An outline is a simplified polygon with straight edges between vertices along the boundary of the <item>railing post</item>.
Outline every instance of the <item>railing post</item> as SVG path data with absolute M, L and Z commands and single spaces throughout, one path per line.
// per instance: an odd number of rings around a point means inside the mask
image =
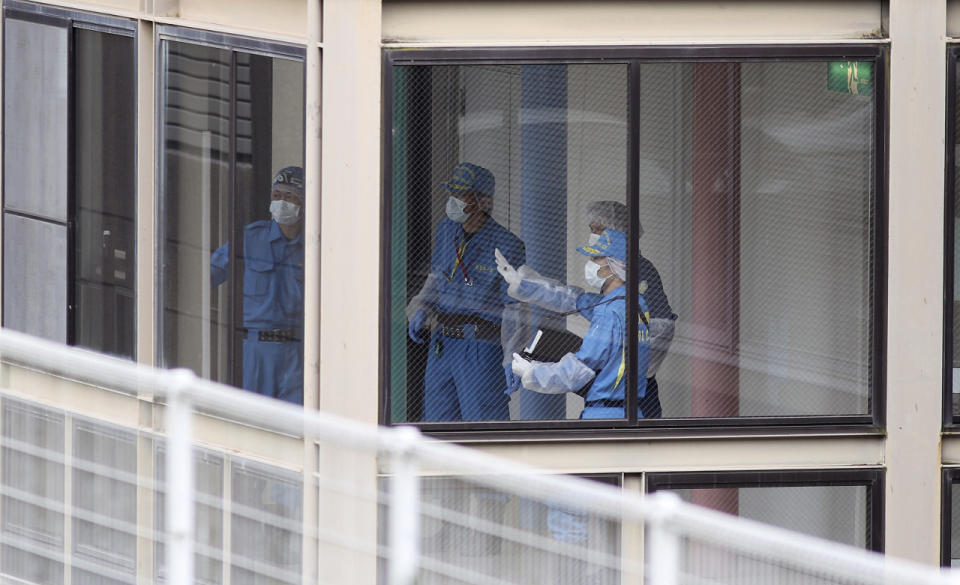
M 674 494 L 666 492 L 661 492 L 650 496 L 650 512 L 646 521 L 648 542 L 646 558 L 646 565 L 649 571 L 648 585 L 678 585 L 679 581 L 680 561 L 680 537 L 678 533 L 670 528 L 669 521 L 673 510 L 680 502 L 679 498 Z
M 413 448 L 420 439 L 419 431 L 411 427 L 400 427 L 395 430 L 393 447 L 391 451 L 391 466 L 393 473 L 391 478 L 388 515 L 389 585 L 414 585 L 419 568 L 420 554 L 420 506 L 421 500 L 417 460 Z
M 166 551 L 167 583 L 180 585 L 192 585 L 194 581 L 194 470 L 192 454 L 192 405 L 189 392 L 196 378 L 190 370 L 174 370 L 167 375 L 167 390 L 166 427 L 167 447 L 165 472 L 166 480 Z

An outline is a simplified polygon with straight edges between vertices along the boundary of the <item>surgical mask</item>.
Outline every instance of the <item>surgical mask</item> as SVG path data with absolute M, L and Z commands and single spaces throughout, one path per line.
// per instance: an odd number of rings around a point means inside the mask
M 295 224 L 299 218 L 300 206 L 288 201 L 282 200 L 272 200 L 269 209 L 273 218 L 279 225 L 286 226 Z
M 585 264 L 584 269 L 584 274 L 587 284 L 592 287 L 598 289 L 602 289 L 605 282 L 609 277 L 599 277 L 597 273 L 603 266 L 589 259 Z
M 591 233 L 588 238 L 588 241 L 587 246 L 589 247 L 593 247 L 599 242 L 600 238 L 600 234 Z
M 462 223 L 466 222 L 470 215 L 464 211 L 468 204 L 455 197 L 450 196 L 447 201 L 445 211 L 448 218 L 458 223 Z

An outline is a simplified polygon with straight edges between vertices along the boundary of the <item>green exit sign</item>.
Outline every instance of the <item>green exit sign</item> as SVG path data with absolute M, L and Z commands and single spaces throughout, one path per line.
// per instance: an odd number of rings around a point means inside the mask
M 828 63 L 827 90 L 858 95 L 871 96 L 873 91 L 872 70 L 873 63 L 868 61 L 837 61 Z

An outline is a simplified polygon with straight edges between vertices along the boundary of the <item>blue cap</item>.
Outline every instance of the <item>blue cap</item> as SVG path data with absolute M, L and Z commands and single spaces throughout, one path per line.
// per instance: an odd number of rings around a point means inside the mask
M 441 185 L 453 193 L 465 193 L 469 191 L 475 191 L 488 196 L 493 196 L 495 189 L 495 179 L 492 173 L 488 169 L 471 163 L 463 162 L 454 167 L 451 180 Z
M 577 248 L 577 251 L 587 256 L 594 257 L 612 257 L 626 263 L 627 249 L 626 251 L 627 238 L 625 233 L 621 231 L 608 228 L 601 233 L 598 242 L 591 246 L 585 246 Z
M 304 191 L 304 170 L 300 167 L 292 166 L 288 166 L 277 172 L 272 181 L 272 186 L 283 185 L 292 189 L 298 193 L 301 199 L 303 199 Z

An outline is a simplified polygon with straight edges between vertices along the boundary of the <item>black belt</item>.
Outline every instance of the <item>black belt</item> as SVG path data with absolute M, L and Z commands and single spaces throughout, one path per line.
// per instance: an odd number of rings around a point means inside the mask
M 252 331 L 256 331 L 258 341 L 265 342 L 296 342 L 300 341 L 299 331 L 295 329 L 275 329 L 271 330 L 249 330 Z
M 437 313 L 440 334 L 452 338 L 460 339 L 468 337 L 472 331 L 472 337 L 482 339 L 489 339 L 499 337 L 500 333 L 500 325 L 473 315 L 450 313 Z
M 458 339 L 468 338 L 487 339 L 499 338 L 500 333 L 500 327 L 492 325 L 487 326 L 475 324 L 470 324 L 454 326 L 441 324 L 439 327 L 440 334 L 446 337 Z
M 625 408 L 625 400 L 600 399 L 600 400 L 589 401 L 585 403 L 585 407 L 602 407 Z

